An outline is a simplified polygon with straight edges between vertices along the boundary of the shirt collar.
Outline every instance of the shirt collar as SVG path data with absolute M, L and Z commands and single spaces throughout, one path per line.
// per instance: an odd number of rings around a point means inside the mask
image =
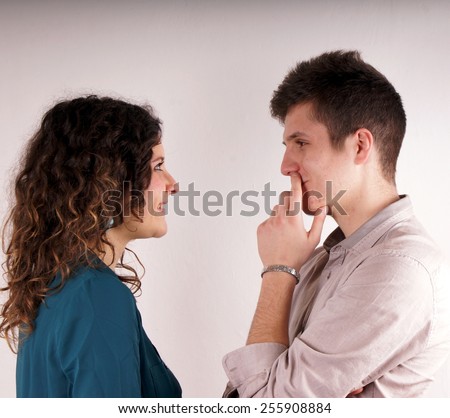
M 388 231 L 392 226 L 405 219 L 410 218 L 413 214 L 412 204 L 408 195 L 399 195 L 400 199 L 383 209 L 366 222 L 347 238 L 339 227 L 334 230 L 327 238 L 324 242 L 323 247 L 329 253 L 332 248 L 338 245 L 348 250 L 352 249 L 361 252 L 373 246 L 378 239 Z

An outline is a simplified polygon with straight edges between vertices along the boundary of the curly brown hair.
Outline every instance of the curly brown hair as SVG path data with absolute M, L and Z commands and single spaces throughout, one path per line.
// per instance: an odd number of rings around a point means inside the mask
M 139 219 L 145 204 L 142 191 L 148 188 L 151 178 L 150 163 L 153 147 L 159 143 L 161 138 L 161 121 L 154 115 L 151 106 L 139 106 L 108 97 L 87 96 L 59 102 L 45 114 L 40 127 L 27 144 L 14 184 L 15 200 L 3 229 L 3 250 L 7 256 L 4 265 L 7 286 L 0 290 L 10 292 L 1 310 L 0 337 L 4 337 L 13 351 L 17 348 L 18 334 L 28 336 L 34 329 L 34 322 L 38 308 L 50 290 L 50 285 L 56 274 L 60 272 L 62 280 L 58 290 L 62 288 L 74 269 L 81 265 L 93 265 L 93 254 L 105 254 L 104 246 L 109 246 L 114 255 L 114 248 L 106 236 L 107 228 L 123 223 L 122 207 L 114 197 L 126 181 L 132 187 L 127 199 L 131 213 Z M 118 277 L 135 292 L 140 289 L 140 279 L 133 268 L 124 264 L 122 255 L 119 265 L 132 274 Z

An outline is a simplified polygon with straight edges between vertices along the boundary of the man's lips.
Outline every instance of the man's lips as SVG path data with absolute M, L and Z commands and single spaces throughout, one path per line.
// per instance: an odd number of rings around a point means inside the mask
M 308 181 L 307 179 L 306 181 L 300 173 L 299 174 L 299 175 L 302 187 L 305 183 L 309 182 Z

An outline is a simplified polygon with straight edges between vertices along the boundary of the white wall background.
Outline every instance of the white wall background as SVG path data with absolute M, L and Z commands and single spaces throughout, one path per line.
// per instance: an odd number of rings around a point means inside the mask
M 226 194 L 232 190 L 262 190 L 264 184 L 270 181 L 274 190 L 281 191 L 289 187 L 289 181 L 280 174 L 282 128 L 269 116 L 268 103 L 272 93 L 293 63 L 332 49 L 359 49 L 366 60 L 386 74 L 403 97 L 408 117 L 408 129 L 399 164 L 398 191 L 412 195 L 417 214 L 446 253 L 450 251 L 448 210 L 450 206 L 448 182 L 450 150 L 448 128 L 450 113 L 450 2 L 445 0 L 263 1 L 60 1 L 4 1 L 0 1 L 0 161 L 2 192 L 6 197 L 10 171 L 15 165 L 22 146 L 38 125 L 41 115 L 56 99 L 88 93 L 107 94 L 154 105 L 163 121 L 167 166 L 183 187 L 194 181 L 199 191 L 216 190 Z M 242 205 L 235 203 L 232 216 L 201 217 L 168 215 L 170 233 L 161 239 L 132 244 L 147 268 L 143 283 L 143 293 L 138 302 L 148 334 L 180 381 L 186 397 L 216 397 L 221 395 L 226 379 L 220 362 L 224 354 L 244 344 L 258 294 L 260 263 L 257 253 L 255 229 L 266 216 L 263 211 L 256 217 L 239 216 Z M 15 357 L 2 339 L 0 343 L 0 397 L 15 397 Z M 442 372 L 429 396 L 450 396 L 450 363 Z M 328 220 L 324 235 L 334 228 L 333 220 Z M 0 200 L 3 217 L 7 202 L 5 197 Z

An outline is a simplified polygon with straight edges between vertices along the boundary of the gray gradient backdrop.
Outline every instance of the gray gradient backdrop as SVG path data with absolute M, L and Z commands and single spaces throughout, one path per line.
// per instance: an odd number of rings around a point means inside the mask
M 282 128 L 269 116 L 268 105 L 272 92 L 294 62 L 334 49 L 359 49 L 368 61 L 387 75 L 403 97 L 408 117 L 407 133 L 399 164 L 398 191 L 411 195 L 418 216 L 448 255 L 450 248 L 448 209 L 450 204 L 447 185 L 449 172 L 450 66 L 450 2 L 433 0 L 287 1 L 10 1 L 0 1 L 0 163 L 3 197 L 0 201 L 2 219 L 8 203 L 8 179 L 24 143 L 38 125 L 41 115 L 57 99 L 88 93 L 107 94 L 153 105 L 164 122 L 164 138 L 168 167 L 183 187 L 193 181 L 199 191 L 261 190 L 269 180 L 275 190 L 281 191 L 289 187 L 289 180 L 281 176 L 279 170 L 283 149 L 281 142 Z M 223 354 L 244 344 L 258 295 L 260 263 L 256 246 L 256 227 L 267 216 L 241 217 L 238 202 L 232 216 L 168 216 L 169 234 L 162 239 L 136 242 L 132 246 L 146 266 L 142 295 L 138 302 L 148 334 L 180 381 L 187 397 L 216 397 L 221 395 L 226 379 L 221 364 Z M 10 353 L 4 341 L 0 341 L 0 397 L 15 397 L 15 356 Z M 446 365 L 428 396 L 450 396 L 449 379 L 450 365 Z M 327 220 L 324 236 L 335 227 L 333 220 Z

